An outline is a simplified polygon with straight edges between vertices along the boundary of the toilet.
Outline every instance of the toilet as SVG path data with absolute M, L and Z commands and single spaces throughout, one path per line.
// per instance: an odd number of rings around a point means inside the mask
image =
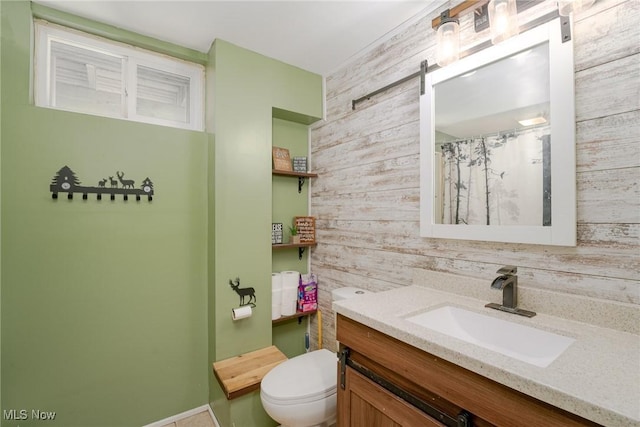
M 337 355 L 326 349 L 319 349 L 290 359 L 273 368 L 261 381 L 261 399 L 263 407 L 269 416 L 280 423 L 282 427 L 328 427 L 334 425 L 336 420 Z M 353 287 L 346 287 L 333 290 L 332 295 L 333 301 L 354 297 L 368 293 L 368 291 Z

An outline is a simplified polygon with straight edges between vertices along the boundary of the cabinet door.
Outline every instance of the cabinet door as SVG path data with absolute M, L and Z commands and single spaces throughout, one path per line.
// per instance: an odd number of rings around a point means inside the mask
M 426 427 L 444 427 L 444 425 L 362 375 L 350 367 L 346 367 L 345 389 L 338 388 L 338 427 L 413 427 L 417 426 Z

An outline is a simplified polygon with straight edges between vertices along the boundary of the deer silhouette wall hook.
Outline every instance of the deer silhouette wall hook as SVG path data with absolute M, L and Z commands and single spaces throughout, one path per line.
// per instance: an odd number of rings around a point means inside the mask
M 134 188 L 134 180 L 130 180 L 130 179 L 125 180 L 123 179 L 124 175 L 124 172 L 121 172 L 117 171 L 116 174 L 118 178 L 118 179 L 122 185 L 122 188 Z
M 240 306 L 251 305 L 251 307 L 255 307 L 257 305 L 255 304 L 256 300 L 255 291 L 253 287 L 244 288 L 240 288 L 240 280 L 238 276 L 235 281 L 229 280 L 229 283 L 232 289 L 239 295 L 240 299 Z M 245 303 L 245 297 L 249 297 L 249 301 Z
M 154 194 L 154 185 L 149 177 L 145 178 L 139 188 L 135 188 L 133 179 L 124 179 L 124 172 L 118 171 L 116 173 L 118 180 L 113 179 L 113 176 L 99 180 L 97 186 L 87 186 L 83 185 L 75 173 L 67 166 L 63 166 L 56 174 L 53 178 L 49 187 L 53 199 L 58 199 L 58 192 L 66 192 L 69 200 L 73 199 L 73 193 L 82 194 L 82 200 L 87 200 L 89 194 L 97 194 L 97 200 L 102 200 L 103 195 L 109 196 L 111 200 L 115 200 L 116 195 L 122 195 L 124 201 L 128 200 L 128 195 L 134 195 L 138 202 L 142 196 L 147 196 L 150 202 Z M 122 186 L 118 188 L 119 181 Z M 107 189 L 107 183 L 109 183 L 109 187 Z

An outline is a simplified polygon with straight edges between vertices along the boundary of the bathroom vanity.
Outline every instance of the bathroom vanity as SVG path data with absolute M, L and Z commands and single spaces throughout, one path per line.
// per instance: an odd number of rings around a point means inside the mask
M 337 337 L 341 344 L 341 358 L 339 371 L 338 410 L 340 426 L 374 426 L 374 419 L 390 419 L 402 426 L 497 426 L 510 425 L 533 426 L 595 426 L 599 425 L 528 396 L 433 355 L 418 349 L 339 314 L 337 324 Z
M 635 333 L 628 333 L 540 313 L 531 319 L 484 308 L 486 301 L 414 285 L 333 304 L 337 319 L 336 333 L 340 346 L 338 370 L 338 425 L 344 427 L 384 425 L 425 426 L 623 426 L 640 425 L 640 337 Z M 535 365 L 419 325 L 406 319 L 448 305 L 572 338 L 572 344 L 545 367 Z

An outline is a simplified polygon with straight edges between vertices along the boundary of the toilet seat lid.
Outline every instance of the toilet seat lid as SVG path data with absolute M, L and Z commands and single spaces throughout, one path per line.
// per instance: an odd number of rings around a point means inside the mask
M 335 354 L 326 349 L 322 349 L 304 354 L 285 361 L 271 370 L 263 379 L 261 383 L 261 391 L 263 398 L 273 403 L 292 405 L 319 400 L 336 393 L 337 373 L 337 358 Z

